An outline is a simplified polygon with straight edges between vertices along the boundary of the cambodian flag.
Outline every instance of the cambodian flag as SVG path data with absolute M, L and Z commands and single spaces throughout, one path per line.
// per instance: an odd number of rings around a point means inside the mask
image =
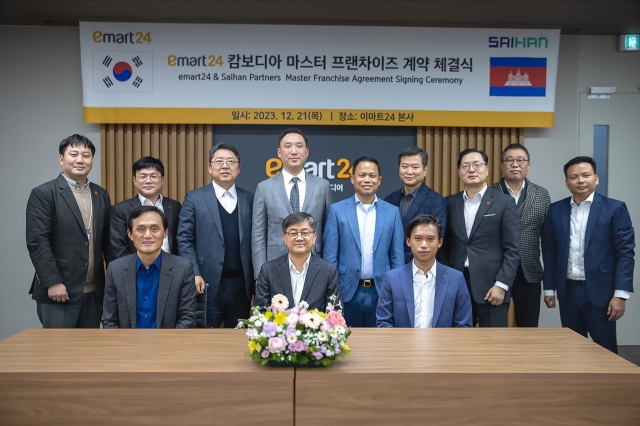
M 546 93 L 546 72 L 547 58 L 509 57 L 504 58 L 490 57 L 490 96 L 508 96 L 531 97 L 544 97 Z

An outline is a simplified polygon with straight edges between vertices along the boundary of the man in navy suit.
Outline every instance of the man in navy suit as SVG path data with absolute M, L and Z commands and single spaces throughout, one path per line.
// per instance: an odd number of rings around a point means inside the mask
M 593 341 L 617 354 L 616 321 L 624 315 L 626 301 L 633 289 L 634 249 L 634 230 L 625 203 L 594 193 L 599 182 L 596 172 L 596 163 L 591 157 L 581 156 L 570 160 L 564 167 L 566 185 L 572 196 L 551 204 L 545 224 L 543 243 L 544 277 L 544 299 L 548 308 L 555 308 L 555 290 L 560 304 L 560 316 L 563 327 L 567 327 L 585 336 L 590 335 Z
M 381 288 L 377 309 L 377 327 L 401 327 L 424 328 L 449 327 L 472 327 L 472 311 L 470 298 L 463 274 L 436 261 L 435 256 L 443 240 L 440 233 L 441 225 L 437 218 L 431 215 L 420 215 L 409 222 L 405 229 L 405 239 L 414 256 L 412 261 L 399 268 L 386 272 Z
M 418 147 L 409 147 L 402 150 L 398 156 L 399 170 L 399 177 L 403 184 L 402 188 L 388 195 L 384 200 L 399 207 L 402 221 L 404 228 L 415 217 L 422 214 L 428 214 L 436 216 L 441 224 L 441 234 L 444 238 L 447 217 L 446 202 L 443 196 L 429 188 L 424 182 L 428 168 L 428 154 Z M 405 263 L 409 263 L 414 257 L 409 245 L 404 245 Z
M 235 181 L 240 172 L 240 154 L 234 146 L 227 144 L 217 144 L 211 148 L 208 168 L 213 183 L 187 193 L 180 213 L 177 238 L 179 255 L 192 261 L 194 266 L 195 282 L 198 294 L 202 294 L 208 283 L 207 300 L 206 326 L 210 328 L 218 328 L 224 323 L 224 328 L 234 328 L 240 318 L 247 318 L 250 313 L 250 304 L 254 289 L 251 242 L 253 194 L 236 186 Z
M 382 283 L 386 271 L 402 266 L 404 260 L 403 247 L 403 230 L 398 208 L 377 198 L 376 193 L 382 180 L 380 168 L 377 161 L 370 157 L 360 157 L 353 162 L 353 173 L 350 177 L 356 193 L 354 197 L 335 203 L 330 206 L 323 237 L 323 258 L 335 264 L 338 269 L 344 303 L 344 316 L 348 326 L 359 327 L 375 327 L 379 287 Z

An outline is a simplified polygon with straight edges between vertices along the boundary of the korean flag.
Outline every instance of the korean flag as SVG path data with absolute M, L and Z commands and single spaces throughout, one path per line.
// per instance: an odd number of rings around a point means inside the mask
M 153 57 L 151 52 L 93 52 L 94 92 L 153 92 L 152 78 L 153 74 L 152 69 L 152 61 Z

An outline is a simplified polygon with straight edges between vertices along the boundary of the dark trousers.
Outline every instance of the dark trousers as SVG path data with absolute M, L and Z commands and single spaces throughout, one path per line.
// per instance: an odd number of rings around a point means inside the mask
M 37 313 L 43 328 L 99 328 L 102 317 L 103 309 L 103 299 L 99 297 L 95 291 L 84 294 L 78 301 L 72 301 L 48 303 L 43 303 L 37 302 Z
M 348 326 L 353 327 L 376 327 L 376 312 L 378 300 L 378 293 L 374 285 L 367 288 L 359 284 L 352 299 L 344 304 L 344 317 Z
M 472 308 L 472 315 L 473 327 L 477 324 L 481 327 L 508 327 L 508 308 L 509 304 L 503 302 L 500 306 L 495 306 L 483 300 L 482 303 L 475 301 L 471 289 L 469 272 L 466 267 L 464 270 L 464 276 L 470 296 Z
M 234 328 L 238 325 L 238 320 L 249 318 L 250 314 L 250 300 L 247 299 L 244 276 L 241 273 L 239 276 L 231 277 L 221 277 L 218 287 L 216 292 L 208 292 L 206 323 L 207 328 L 220 328 L 224 323 L 224 328 Z
M 596 307 L 592 305 L 589 299 L 586 286 L 573 283 L 571 280 L 567 280 L 566 285 L 564 301 L 559 304 L 561 322 L 563 327 L 567 327 L 576 332 L 586 337 L 590 335 L 594 342 L 617 354 L 616 321 L 609 321 L 607 313 L 608 307 Z
M 512 289 L 512 296 L 515 306 L 515 319 L 517 327 L 538 327 L 539 316 L 540 312 L 541 294 L 541 282 L 531 283 L 526 280 L 521 266 L 519 265 Z

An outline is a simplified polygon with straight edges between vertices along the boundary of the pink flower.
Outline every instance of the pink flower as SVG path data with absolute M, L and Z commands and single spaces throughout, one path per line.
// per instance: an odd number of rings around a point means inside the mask
M 288 315 L 287 319 L 287 323 L 291 325 L 293 325 L 297 324 L 298 320 L 298 315 L 294 313 L 292 313 Z
M 328 332 L 331 327 L 330 326 L 327 322 L 325 322 L 321 325 L 320 330 L 323 332 Z
M 289 302 L 285 295 L 280 294 L 276 294 L 271 300 L 272 304 L 271 307 L 273 311 L 275 309 L 274 315 L 276 313 L 285 312 L 288 307 L 289 307 Z
M 314 330 L 316 330 L 322 325 L 323 319 L 319 315 L 315 314 L 306 314 L 299 316 L 302 320 L 303 325 Z
M 268 350 L 273 353 L 278 353 L 282 351 L 286 346 L 286 344 L 285 340 L 278 336 L 269 339 L 268 344 Z
M 268 350 L 267 351 L 266 349 L 262 351 L 261 356 L 263 358 L 268 358 L 270 354 Z
M 346 322 L 342 315 L 339 312 L 334 310 L 329 312 L 326 319 L 327 324 L 331 327 L 338 325 L 342 326 L 346 326 Z

